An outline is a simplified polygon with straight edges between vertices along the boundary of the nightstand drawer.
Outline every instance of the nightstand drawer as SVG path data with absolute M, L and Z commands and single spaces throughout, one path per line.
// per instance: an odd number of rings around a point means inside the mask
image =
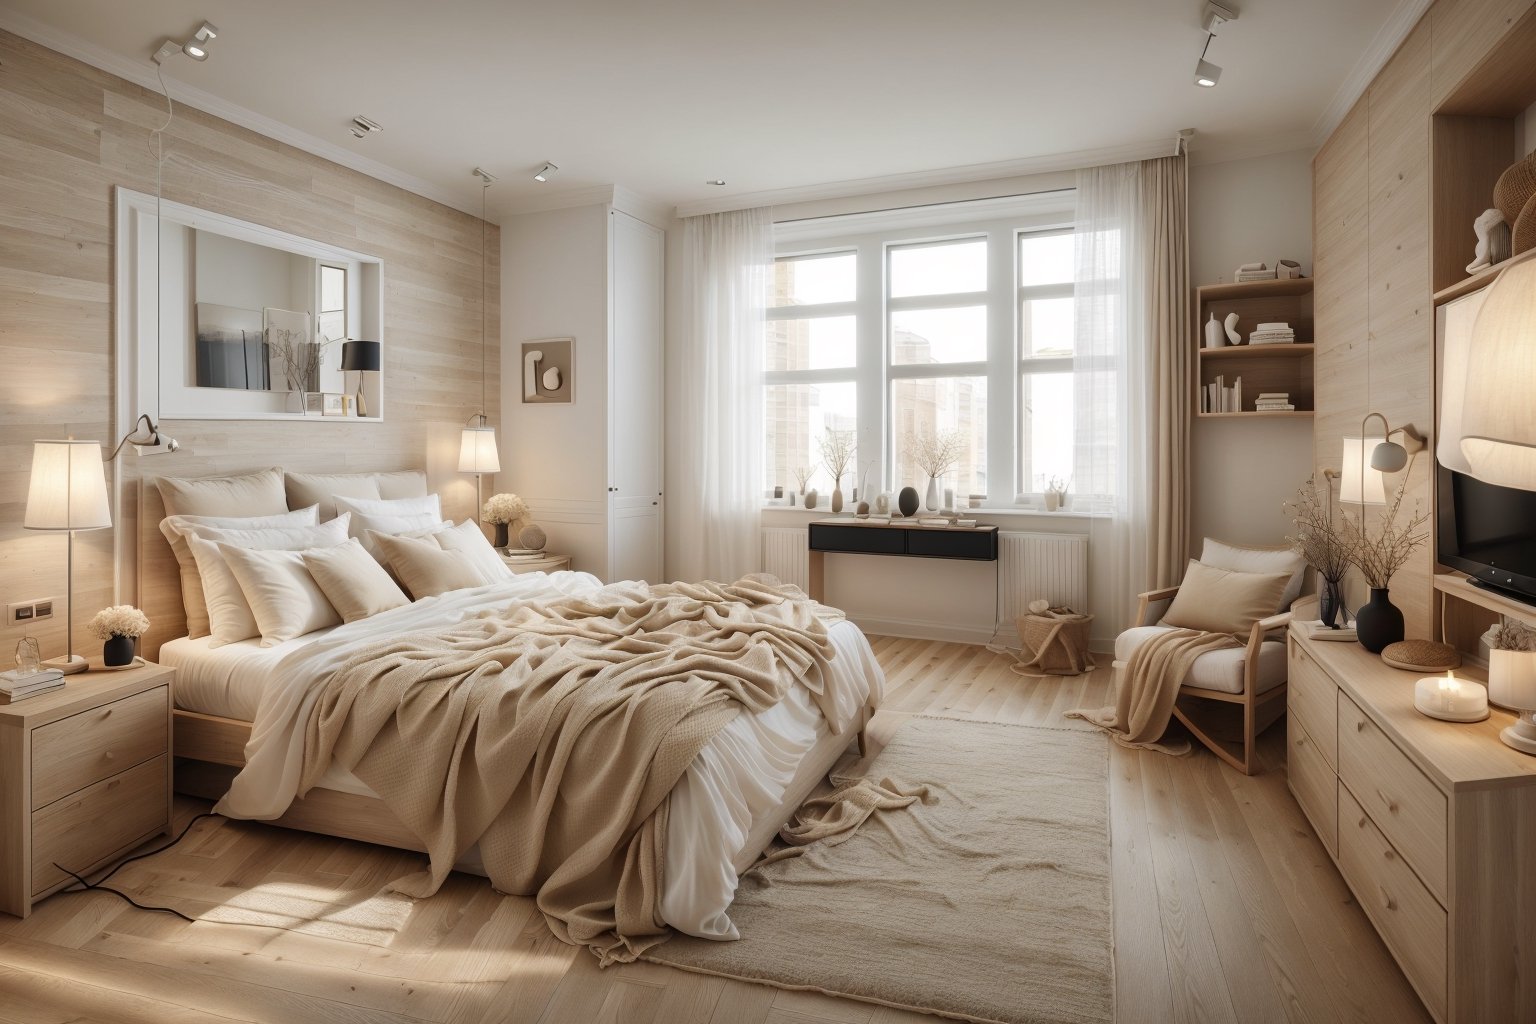
M 166 758 L 164 754 L 42 809 L 32 813 L 32 893 L 33 897 L 70 877 L 54 866 L 55 861 L 83 874 L 127 846 L 164 830 L 168 820 L 168 790 Z
M 32 734 L 32 807 L 39 808 L 168 751 L 168 687 L 162 686 L 80 713 L 34 730 Z
M 1300 720 L 1294 718 L 1287 723 L 1288 745 L 1287 775 L 1290 789 L 1330 854 L 1337 856 L 1337 777 L 1322 755 L 1315 740 Z
M 1321 754 L 1331 767 L 1337 767 L 1337 706 L 1338 688 L 1330 676 L 1319 667 L 1311 656 L 1293 637 L 1289 642 L 1287 706 L 1292 717 L 1301 721 Z
M 1338 700 L 1339 777 L 1381 831 L 1437 898 L 1443 902 L 1446 894 L 1448 817 L 1446 797 L 1434 784 L 1349 697 L 1340 692 Z

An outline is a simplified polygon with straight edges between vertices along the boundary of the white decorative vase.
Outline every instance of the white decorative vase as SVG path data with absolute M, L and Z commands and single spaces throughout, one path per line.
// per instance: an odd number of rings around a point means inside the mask
M 1209 320 L 1205 326 L 1205 348 L 1218 348 L 1224 346 L 1227 341 L 1226 335 L 1221 322 L 1216 319 L 1215 312 L 1211 312 Z
M 1506 709 L 1524 710 L 1516 694 L 1536 692 L 1536 652 L 1493 649 L 1489 652 L 1488 695 L 1490 702 Z
M 937 477 L 930 476 L 927 487 L 925 498 L 925 508 L 929 511 L 937 511 L 940 507 L 940 502 L 939 491 L 937 483 Z
M 1044 502 L 1046 511 L 1053 512 L 1057 511 L 1060 507 L 1063 495 L 1059 492 L 1047 491 L 1044 494 Z
M 844 502 L 844 497 L 839 483 L 832 492 L 831 505 L 831 509 L 834 514 L 842 512 Z

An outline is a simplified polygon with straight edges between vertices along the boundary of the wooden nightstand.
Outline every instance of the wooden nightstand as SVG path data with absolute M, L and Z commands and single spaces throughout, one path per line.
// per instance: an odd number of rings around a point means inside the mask
M 526 559 L 510 557 L 503 555 L 501 560 L 516 574 L 520 574 L 539 571 L 546 572 L 552 572 L 570 569 L 570 556 L 559 554 L 546 553 L 542 557 L 535 559 Z
M 56 861 L 85 876 L 154 836 L 169 831 L 171 811 L 171 685 L 175 670 L 151 664 L 116 672 L 92 671 L 68 677 L 63 689 L 0 707 L 0 911 L 25 918 L 35 903 L 74 880 L 53 865 Z

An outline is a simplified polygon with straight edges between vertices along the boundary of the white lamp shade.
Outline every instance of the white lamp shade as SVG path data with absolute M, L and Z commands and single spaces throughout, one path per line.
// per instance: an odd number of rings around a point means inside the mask
M 1489 484 L 1536 491 L 1536 402 L 1533 397 L 1536 380 L 1536 261 L 1526 261 L 1505 269 L 1489 288 L 1473 329 L 1468 357 L 1463 412 L 1461 446 L 1473 476 Z
M 1385 475 L 1371 466 L 1369 456 L 1384 439 L 1380 437 L 1363 438 L 1346 436 L 1343 440 L 1341 464 L 1340 502 L 1360 504 L 1386 504 Z
M 103 467 L 102 448 L 98 441 L 40 440 L 35 442 L 28 496 L 23 525 L 25 529 L 58 531 L 110 528 L 112 523 Z
M 461 449 L 458 470 L 463 473 L 495 473 L 500 471 L 499 458 L 494 428 L 486 426 L 464 428 L 461 437 Z
M 1524 711 L 1536 711 L 1536 653 L 1493 650 L 1490 654 L 1490 664 L 1488 690 L 1490 700 L 1503 707 Z

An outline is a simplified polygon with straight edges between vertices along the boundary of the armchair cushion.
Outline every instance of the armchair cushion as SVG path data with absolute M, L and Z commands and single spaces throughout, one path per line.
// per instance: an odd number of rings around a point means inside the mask
M 1300 595 L 1307 566 L 1305 560 L 1289 547 L 1269 548 L 1236 546 L 1209 537 L 1205 538 L 1200 561 L 1207 566 L 1247 573 L 1266 573 L 1285 572 L 1291 576 L 1274 612 L 1286 612 Z
M 1244 693 L 1245 648 L 1233 648 L 1205 654 L 1198 658 L 1181 684 L 1235 694 Z M 1258 657 L 1255 693 L 1263 693 L 1285 682 L 1287 677 L 1287 664 L 1285 643 L 1266 639 L 1262 644 Z M 1115 660 L 1120 663 L 1128 661 L 1137 648 L 1153 635 L 1167 631 L 1170 627 L 1153 625 L 1134 627 L 1120 634 L 1115 643 Z
M 1291 578 L 1288 572 L 1261 573 L 1236 571 L 1213 567 L 1196 560 L 1190 560 L 1184 579 L 1172 604 L 1160 624 L 1216 633 L 1248 634 L 1254 623 L 1271 615 Z

